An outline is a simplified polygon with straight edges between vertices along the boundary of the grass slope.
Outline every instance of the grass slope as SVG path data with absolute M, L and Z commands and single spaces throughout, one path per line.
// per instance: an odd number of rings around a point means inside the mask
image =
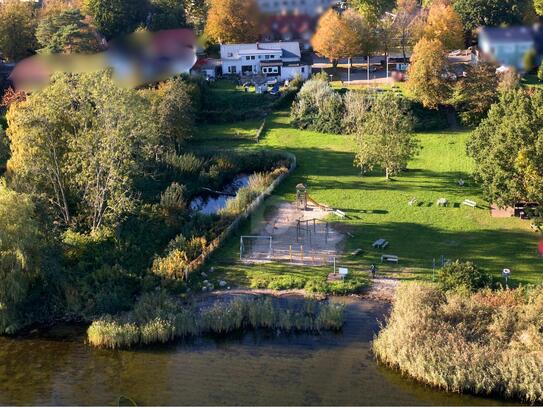
M 362 177 L 353 164 L 353 141 L 348 136 L 324 134 L 308 131 L 301 131 L 290 127 L 288 113 L 280 112 L 270 116 L 266 135 L 259 145 L 246 139 L 228 137 L 225 130 L 225 141 L 218 144 L 222 147 L 282 149 L 293 152 L 298 158 L 298 168 L 279 188 L 272 200 L 294 201 L 295 185 L 302 182 L 308 186 L 311 197 L 320 202 L 342 210 L 348 214 L 349 219 L 340 222 L 342 228 L 353 234 L 345 241 L 345 254 L 361 247 L 363 253 L 355 258 L 348 255 L 340 261 L 354 270 L 367 270 L 372 262 L 380 263 L 381 251 L 371 249 L 371 242 L 383 237 L 391 243 L 385 253 L 397 255 L 401 258 L 399 267 L 384 265 L 379 270 L 393 272 L 399 277 L 409 279 L 432 278 L 432 259 L 443 255 L 447 258 L 471 260 L 498 276 L 504 267 L 513 269 L 513 279 L 518 283 L 542 283 L 542 261 L 537 250 L 538 237 L 529 230 L 529 223 L 516 219 L 496 219 L 491 217 L 486 203 L 482 201 L 480 191 L 470 178 L 473 163 L 465 154 L 465 142 L 469 136 L 468 132 L 420 134 L 421 150 L 419 156 L 408 166 L 410 170 L 388 183 L 381 172 Z M 219 276 L 235 284 L 247 285 L 249 275 L 267 273 L 297 275 L 327 275 L 329 268 L 294 268 L 287 264 L 248 266 L 239 263 L 239 237 L 234 237 L 214 257 L 212 264 L 218 271 Z M 467 198 L 477 201 L 479 207 L 474 209 L 460 205 Z M 451 203 L 448 208 L 437 207 L 436 201 L 443 197 Z M 411 208 L 407 202 L 414 196 L 419 204 Z M 461 178 L 466 180 L 466 186 L 460 187 L 457 182 Z M 243 234 L 250 229 L 247 223 Z

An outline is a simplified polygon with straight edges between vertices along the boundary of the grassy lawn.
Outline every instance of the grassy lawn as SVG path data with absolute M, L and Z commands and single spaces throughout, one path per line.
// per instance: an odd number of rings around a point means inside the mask
M 288 113 L 280 112 L 270 116 L 267 133 L 260 144 L 229 139 L 219 144 L 223 147 L 282 149 L 290 151 L 298 157 L 298 168 L 278 189 L 272 199 L 294 201 L 295 185 L 302 182 L 308 186 L 310 196 L 319 202 L 347 212 L 348 219 L 340 221 L 338 226 L 354 235 L 345 240 L 345 256 L 340 260 L 341 264 L 360 271 L 367 270 L 372 262 L 380 263 L 381 252 L 371 248 L 371 243 L 382 237 L 391 242 L 385 253 L 400 256 L 400 266 L 383 265 L 379 269 L 405 279 L 428 279 L 432 277 L 432 259 L 444 256 L 449 259 L 461 259 L 470 260 L 499 276 L 504 267 L 513 269 L 513 281 L 520 283 L 542 283 L 542 260 L 537 251 L 538 237 L 530 229 L 528 223 L 515 218 L 503 219 L 491 218 L 487 203 L 482 201 L 479 190 L 469 177 L 473 164 L 465 154 L 465 142 L 469 136 L 468 132 L 429 134 L 419 134 L 421 149 L 419 156 L 409 165 L 409 170 L 400 177 L 387 182 L 381 172 L 362 177 L 353 164 L 353 142 L 348 136 L 324 134 L 294 129 L 289 124 Z M 238 285 L 247 285 L 251 276 L 264 273 L 325 276 L 331 269 L 315 267 L 293 267 L 287 264 L 268 264 L 250 266 L 239 263 L 239 234 L 216 253 L 210 264 L 217 269 L 216 277 Z M 474 199 L 479 206 L 475 209 L 459 205 L 465 199 Z M 217 135 L 222 131 L 228 138 L 229 131 L 219 127 L 214 129 L 210 126 L 206 131 Z M 450 202 L 449 208 L 438 207 L 435 202 L 442 197 Z M 364 252 L 356 258 L 347 254 L 360 247 Z M 418 204 L 412 207 L 407 204 L 412 197 L 417 197 Z M 465 179 L 465 187 L 458 186 L 458 179 Z M 255 123 L 246 123 L 247 128 L 259 126 Z M 248 233 L 248 223 L 240 233 Z

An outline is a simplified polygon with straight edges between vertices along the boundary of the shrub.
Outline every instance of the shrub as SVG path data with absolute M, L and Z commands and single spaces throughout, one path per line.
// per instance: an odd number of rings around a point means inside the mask
M 323 132 L 340 133 L 343 116 L 343 98 L 333 90 L 327 81 L 317 78 L 308 81 L 304 84 L 297 96 L 291 110 L 291 116 L 293 124 L 299 128 L 304 129 L 310 129 Z
M 184 307 L 160 293 L 143 296 L 138 303 L 133 312 L 122 318 L 105 317 L 92 323 L 87 332 L 88 341 L 92 346 L 115 349 L 141 344 L 164 343 L 179 337 L 208 333 L 221 335 L 247 328 L 281 329 L 289 332 L 294 330 L 306 331 L 339 330 L 343 324 L 343 306 L 335 304 L 310 302 L 302 302 L 302 305 L 289 305 L 287 309 L 280 306 L 270 298 L 246 299 L 236 299 L 229 302 L 220 302 L 199 311 L 193 308 Z
M 361 127 L 365 119 L 365 115 L 371 109 L 371 99 L 367 92 L 351 91 L 344 96 L 345 112 L 343 120 L 343 130 L 348 134 L 355 134 Z
M 516 397 L 531 403 L 543 402 L 543 378 L 541 371 L 543 364 L 543 288 L 532 289 L 502 290 L 495 292 L 488 290 L 469 295 L 452 292 L 445 293 L 431 286 L 418 283 L 407 283 L 399 287 L 391 316 L 373 344 L 374 351 L 380 361 L 391 367 L 396 368 L 418 380 L 448 391 L 473 393 L 485 395 L 497 395 L 508 398 Z
M 463 290 L 473 292 L 491 285 L 491 279 L 490 275 L 480 270 L 472 262 L 461 262 L 457 259 L 455 262 L 445 265 L 437 274 L 437 281 L 443 291 L 453 290 Z

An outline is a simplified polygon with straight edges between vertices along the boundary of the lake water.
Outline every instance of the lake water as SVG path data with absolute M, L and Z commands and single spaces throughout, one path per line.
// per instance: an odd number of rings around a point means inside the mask
M 211 193 L 195 198 L 190 205 L 191 210 L 199 212 L 203 214 L 209 215 L 217 213 L 221 209 L 225 207 L 228 200 L 233 198 L 231 195 L 236 194 L 239 189 L 248 185 L 249 176 L 245 175 L 241 175 L 237 177 L 223 189 L 222 194 L 217 194 Z
M 84 343 L 84 330 L 71 327 L 57 328 L 47 333 L 47 337 L 16 339 L 0 338 L 0 404 L 116 404 L 119 396 L 128 396 L 141 405 L 166 405 L 170 404 L 209 405 L 235 404 L 250 405 L 298 405 L 302 404 L 351 405 L 494 405 L 505 404 L 494 400 L 443 393 L 416 383 L 376 364 L 370 350 L 370 342 L 378 328 L 377 318 L 382 318 L 388 308 L 383 303 L 342 299 L 348 303 L 344 330 L 337 334 L 280 336 L 267 332 L 252 332 L 229 337 L 225 339 L 202 338 L 166 346 L 129 351 L 109 351 L 92 349 Z

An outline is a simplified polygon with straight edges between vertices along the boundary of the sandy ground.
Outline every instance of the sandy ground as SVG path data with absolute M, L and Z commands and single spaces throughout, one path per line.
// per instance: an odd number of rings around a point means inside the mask
M 329 264 L 331 257 L 338 255 L 339 244 L 345 236 L 333 228 L 331 224 L 323 219 L 330 215 L 330 211 L 315 205 L 309 205 L 306 211 L 297 209 L 295 204 L 287 202 L 282 202 L 268 219 L 264 218 L 253 226 L 251 233 L 256 236 L 272 236 L 272 250 L 269 246 L 269 240 L 247 240 L 243 259 L 250 262 L 267 261 L 287 261 L 293 264 L 318 265 Z

